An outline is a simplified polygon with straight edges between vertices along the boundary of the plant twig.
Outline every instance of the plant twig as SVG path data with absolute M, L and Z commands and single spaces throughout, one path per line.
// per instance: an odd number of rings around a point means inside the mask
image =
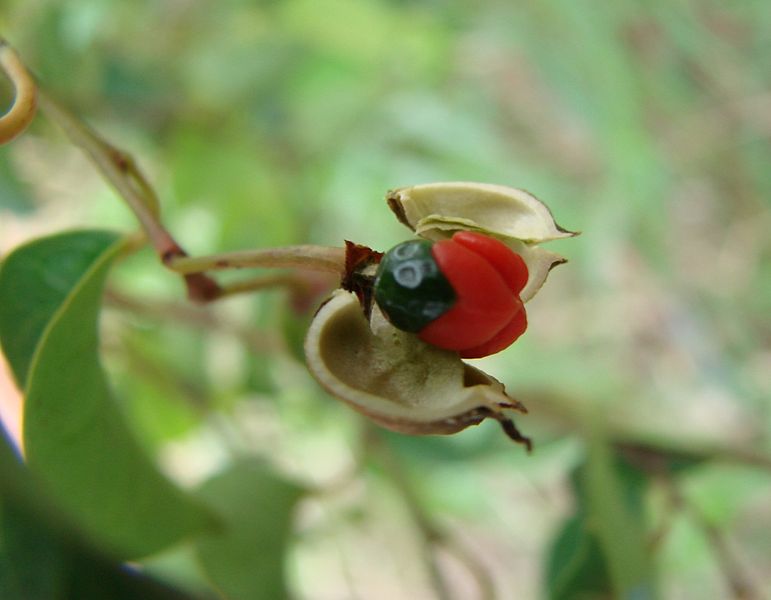
M 761 595 L 752 581 L 750 575 L 739 561 L 730 548 L 726 537 L 722 531 L 699 515 L 696 515 L 700 525 L 706 536 L 715 554 L 722 571 L 735 600 L 761 600 Z
M 719 461 L 750 466 L 771 472 L 771 457 L 768 453 L 722 441 L 716 442 L 705 439 L 701 440 L 682 438 L 675 440 L 667 439 L 655 431 L 645 431 L 633 426 L 612 421 L 607 423 L 608 437 L 615 450 L 640 462 L 639 466 L 648 470 L 661 470 L 664 462 L 685 460 L 696 462 Z M 585 427 L 586 418 L 577 407 L 583 404 L 574 398 L 568 398 L 542 389 L 532 389 L 519 392 L 522 397 L 537 398 L 539 403 L 539 415 L 545 419 L 561 433 L 568 434 L 582 433 Z
M 451 600 L 449 589 L 437 562 L 433 546 L 439 543 L 443 536 L 424 509 L 414 491 L 401 471 L 399 465 L 395 464 L 393 455 L 389 452 L 381 454 L 384 464 L 392 482 L 400 493 L 414 523 L 423 538 L 422 551 L 431 580 L 438 600 Z
M 402 498 L 416 526 L 421 533 L 424 540 L 424 552 L 428 568 L 437 597 L 441 600 L 448 600 L 452 597 L 442 575 L 434 553 L 434 547 L 440 547 L 445 549 L 464 565 L 476 582 L 480 600 L 493 600 L 496 596 L 494 586 L 488 571 L 458 540 L 447 534 L 431 517 L 422 505 L 415 490 L 405 475 L 394 454 L 383 439 L 370 426 L 368 436 L 368 447 L 375 449 L 389 477 Z
M 106 180 L 111 184 L 135 215 L 158 253 L 161 256 L 177 244 L 159 221 L 159 206 L 157 196 L 134 159 L 126 153 L 114 147 L 89 126 L 83 122 L 66 108 L 41 91 L 40 95 L 40 107 L 47 116 L 62 129 L 72 143 L 84 152 Z
M 170 258 L 188 255 L 160 222 L 157 196 L 131 156 L 108 143 L 93 130 L 66 109 L 45 94 L 39 93 L 39 100 L 41 108 L 51 120 L 61 127 L 72 143 L 81 148 L 107 181 L 111 184 L 135 215 L 164 265 Z M 218 299 L 220 292 L 220 288 L 216 281 L 201 272 L 184 276 L 188 297 L 193 301 L 206 302 Z
M 7 114 L 0 118 L 0 143 L 8 141 L 23 131 L 34 115 L 38 103 L 47 116 L 62 129 L 72 143 L 80 148 L 131 209 L 163 264 L 184 277 L 189 299 L 198 302 L 208 302 L 243 291 L 252 291 L 266 286 L 254 280 L 222 287 L 205 271 L 247 267 L 278 268 L 286 267 L 342 273 L 345 265 L 344 249 L 313 246 L 298 246 L 239 252 L 203 257 L 190 258 L 161 221 L 158 195 L 132 156 L 111 144 L 66 108 L 38 89 L 36 83 L 14 50 L 0 37 L 0 66 L 13 83 L 16 93 L 13 105 Z
M 251 351 L 257 353 L 274 352 L 280 343 L 266 332 L 252 329 L 245 329 L 233 323 L 227 322 L 210 312 L 183 303 L 159 301 L 150 301 L 133 297 L 112 289 L 108 289 L 104 297 L 106 305 L 117 309 L 147 316 L 207 330 L 218 331 L 235 336 Z
M 37 88 L 33 78 L 27 70 L 15 51 L 4 39 L 0 37 L 0 67 L 14 86 L 15 94 L 14 101 L 7 113 L 0 118 L 0 144 L 6 143 L 21 133 L 30 123 L 34 117 L 37 105 Z
M 344 248 L 309 245 L 298 245 L 273 248 L 238 251 L 199 257 L 175 256 L 166 261 L 166 265 L 172 270 L 181 274 L 199 273 L 204 271 L 254 267 L 269 268 L 291 268 L 304 269 L 342 274 L 345 266 L 345 252 Z
M 747 569 L 742 565 L 729 546 L 725 534 L 705 517 L 699 509 L 683 495 L 676 482 L 668 476 L 665 480 L 672 504 L 686 512 L 702 530 L 715 555 L 715 559 L 719 566 L 735 600 L 760 600 L 762 596 Z
M 80 147 L 126 202 L 137 218 L 163 264 L 171 270 L 182 275 L 186 282 L 189 299 L 198 302 L 208 302 L 237 293 L 259 289 L 264 286 L 248 282 L 223 286 L 207 275 L 205 271 L 250 267 L 273 268 L 295 268 L 342 273 L 345 263 L 344 250 L 340 248 L 305 245 L 241 251 L 200 257 L 189 257 L 186 252 L 162 224 L 160 219 L 157 195 L 131 156 L 108 143 L 89 127 L 68 111 L 45 94 L 40 94 L 41 107 L 52 120 L 59 124 L 74 144 Z
M 309 289 L 309 285 L 303 277 L 295 273 L 288 272 L 269 275 L 257 276 L 253 278 L 227 283 L 220 283 L 221 292 L 220 297 L 225 297 L 248 292 L 265 290 L 279 288 L 287 288 L 291 290 L 301 291 L 305 291 Z

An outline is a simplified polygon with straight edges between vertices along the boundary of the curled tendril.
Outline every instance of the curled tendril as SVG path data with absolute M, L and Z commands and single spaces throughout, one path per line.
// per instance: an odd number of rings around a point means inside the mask
M 0 38 L 0 66 L 15 88 L 15 95 L 13 103 L 7 113 L 0 118 L 0 144 L 7 143 L 22 132 L 27 127 L 34 117 L 37 105 L 37 88 L 33 78 L 24 66 L 15 51 L 4 39 Z

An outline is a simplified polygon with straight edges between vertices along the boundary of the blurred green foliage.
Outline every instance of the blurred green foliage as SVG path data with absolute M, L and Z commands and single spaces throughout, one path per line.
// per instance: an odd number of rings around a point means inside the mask
M 341 244 L 345 238 L 383 250 L 408 237 L 382 202 L 388 188 L 441 180 L 486 181 L 526 188 L 548 203 L 560 223 L 584 235 L 553 245 L 572 262 L 556 270 L 528 310 L 530 330 L 515 346 L 481 364 L 532 410 L 518 425 L 537 442 L 534 455 L 526 457 L 489 423 L 450 438 L 415 438 L 371 432 L 353 413 L 324 394 L 306 373 L 296 352 L 314 302 L 299 313 L 280 290 L 226 301 L 207 310 L 183 305 L 183 288 L 147 251 L 124 260 L 111 273 L 102 321 L 102 360 L 136 438 L 174 480 L 189 488 L 246 456 L 265 460 L 277 481 L 297 480 L 324 493 L 305 494 L 290 533 L 268 511 L 242 534 L 267 531 L 286 555 L 287 588 L 297 597 L 432 598 L 442 594 L 422 549 L 421 534 L 441 529 L 438 570 L 465 598 L 488 578 L 501 598 L 575 597 L 684 598 L 764 597 L 771 594 L 771 525 L 768 457 L 771 452 L 771 239 L 771 14 L 765 2 L 720 3 L 710 0 L 592 3 L 584 0 L 459 2 L 362 0 L 255 2 L 2 0 L 0 30 L 18 49 L 47 90 L 141 162 L 161 195 L 164 221 L 191 254 L 293 243 Z M 0 253 L 4 256 L 24 240 L 70 227 L 136 229 L 128 212 L 52 125 L 40 116 L 26 135 L 0 151 Z M 212 594 L 189 548 L 175 547 L 141 562 L 142 568 L 193 594 Z M 414 493 L 401 497 L 391 474 L 374 466 L 373 447 L 388 447 Z M 451 540 L 464 545 L 475 560 L 443 559 Z M 645 573 L 649 587 L 628 589 L 634 573 Z M 403 506 L 419 504 L 431 527 Z M 569 476 L 580 465 L 579 490 Z M 11 99 L 3 82 L 0 99 Z

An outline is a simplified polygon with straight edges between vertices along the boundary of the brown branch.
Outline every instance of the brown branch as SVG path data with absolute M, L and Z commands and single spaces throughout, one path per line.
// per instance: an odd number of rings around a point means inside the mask
M 296 293 L 308 292 L 310 289 L 310 284 L 305 277 L 296 273 L 289 272 L 269 275 L 257 276 L 253 278 L 222 284 L 220 284 L 221 290 L 220 297 L 222 298 L 247 292 L 258 291 L 280 288 L 286 288 Z
M 233 336 L 240 340 L 250 351 L 257 353 L 263 353 L 275 351 L 280 343 L 277 339 L 262 331 L 248 330 L 226 321 L 203 309 L 179 302 L 150 301 L 142 299 L 138 299 L 109 288 L 103 297 L 107 306 L 120 310 L 134 313 L 169 322 L 175 322 L 191 327 L 214 331 L 219 331 Z
M 61 105 L 45 94 L 40 93 L 40 107 L 51 120 L 61 127 L 71 142 L 82 150 L 133 212 L 161 260 L 164 264 L 172 258 L 188 256 L 159 220 L 159 210 L 157 196 L 132 157 L 108 143 L 96 132 Z M 188 297 L 195 302 L 206 302 L 214 300 L 219 297 L 220 289 L 216 281 L 201 272 L 184 276 Z
M 7 113 L 0 118 L 0 144 L 8 142 L 24 131 L 34 117 L 37 106 L 37 88 L 33 78 L 19 58 L 16 52 L 4 39 L 0 37 L 0 68 L 7 76 L 13 85 L 15 94 L 13 103 Z
M 169 268 L 180 274 L 198 273 L 203 271 L 260 267 L 261 268 L 294 268 L 342 274 L 345 266 L 345 252 L 344 248 L 309 245 L 298 245 L 282 247 L 237 251 L 200 257 L 172 256 L 164 261 Z
M 310 245 L 235 252 L 217 255 L 191 258 L 160 221 L 157 195 L 131 156 L 108 143 L 93 130 L 60 105 L 42 93 L 39 101 L 42 108 L 51 119 L 61 126 L 72 142 L 83 150 L 102 174 L 113 186 L 135 215 L 163 264 L 169 269 L 182 275 L 186 283 L 188 298 L 194 302 L 205 303 L 240 292 L 262 288 L 249 282 L 222 286 L 205 271 L 250 267 L 274 268 L 287 267 L 337 272 L 341 273 L 344 263 L 344 252 L 342 248 L 330 248 Z
M 205 271 L 250 267 L 272 268 L 284 267 L 343 273 L 345 262 L 344 250 L 310 245 L 236 252 L 204 257 L 191 258 L 161 222 L 158 197 L 154 189 L 131 155 L 113 146 L 66 108 L 39 90 L 18 56 L 4 40 L 0 39 L 0 65 L 16 87 L 16 98 L 10 112 L 0 119 L 0 143 L 20 133 L 32 118 L 37 98 L 42 109 L 51 120 L 61 128 L 73 144 L 80 148 L 131 209 L 163 264 L 184 277 L 189 300 L 204 303 L 241 292 L 262 289 L 268 285 L 267 280 L 254 279 L 223 287 Z M 286 281 L 285 276 L 277 276 L 276 281 Z

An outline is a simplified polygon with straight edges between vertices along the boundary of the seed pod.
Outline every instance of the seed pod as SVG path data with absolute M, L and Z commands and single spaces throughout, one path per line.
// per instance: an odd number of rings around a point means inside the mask
M 397 189 L 388 193 L 387 202 L 399 220 L 422 238 L 437 241 L 450 238 L 456 231 L 476 231 L 500 240 L 508 246 L 525 261 L 530 277 L 520 295 L 522 301 L 527 302 L 534 296 L 543 284 L 551 268 L 567 261 L 562 257 L 537 245 L 548 241 L 578 235 L 557 225 L 548 207 L 528 192 L 519 189 L 490 184 L 466 182 L 447 182 L 421 185 Z
M 455 433 L 488 417 L 496 418 L 510 429 L 514 427 L 504 413 L 505 409 L 526 411 L 521 404 L 507 396 L 500 382 L 460 360 L 457 353 L 444 350 L 423 342 L 414 335 L 396 328 L 385 319 L 376 305 L 368 322 L 355 295 L 339 289 L 319 310 L 310 327 L 305 344 L 307 363 L 313 375 L 327 391 L 386 428 L 409 434 L 444 434 Z M 517 434 L 519 441 L 525 440 Z
M 395 247 L 380 260 L 380 253 L 350 243 L 341 287 L 317 312 L 304 343 L 309 370 L 325 389 L 383 427 L 409 434 L 455 433 L 488 417 L 498 420 L 508 436 L 530 448 L 530 441 L 521 435 L 507 415 L 512 410 L 527 412 L 519 402 L 508 397 L 498 381 L 460 359 L 489 355 L 509 345 L 526 330 L 527 320 L 523 304 L 535 295 L 552 267 L 566 260 L 537 246 L 540 242 L 576 235 L 557 226 L 547 207 L 527 192 L 507 187 L 472 183 L 438 183 L 390 191 L 386 199 L 398 218 L 421 238 Z

